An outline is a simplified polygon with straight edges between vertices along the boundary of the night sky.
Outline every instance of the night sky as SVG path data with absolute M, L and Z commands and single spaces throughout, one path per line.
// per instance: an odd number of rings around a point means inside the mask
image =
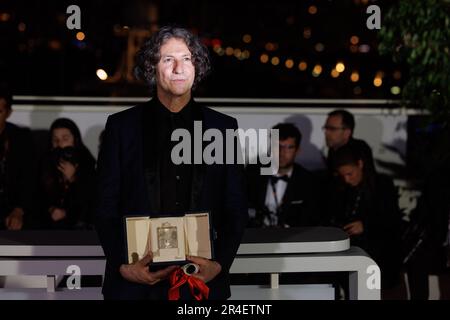
M 137 96 L 147 96 L 147 89 L 143 84 L 125 79 L 127 43 L 130 30 L 141 30 L 148 33 L 166 24 L 176 24 L 194 31 L 210 49 L 214 72 L 197 89 L 196 95 L 206 97 L 285 98 L 365 98 L 396 99 L 406 74 L 401 66 L 395 65 L 388 56 L 381 57 L 377 51 L 377 30 L 368 30 L 366 8 L 372 4 L 379 5 L 382 14 L 386 7 L 383 1 L 354 0 L 290 1 L 184 1 L 169 0 L 159 1 L 120 1 L 116 0 L 66 1 L 9 0 L 0 2 L 0 78 L 11 85 L 15 94 L 28 95 Z M 65 26 L 68 15 L 65 10 L 72 3 L 81 8 L 81 30 L 70 30 Z M 105 82 L 97 74 L 98 69 L 104 69 L 109 77 Z M 340 61 L 344 64 L 344 71 L 334 71 Z M 382 80 L 380 86 L 375 86 L 374 81 L 377 77 Z

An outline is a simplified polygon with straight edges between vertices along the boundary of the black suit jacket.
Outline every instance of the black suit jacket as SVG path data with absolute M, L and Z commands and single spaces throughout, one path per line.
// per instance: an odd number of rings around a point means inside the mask
M 366 179 L 360 187 L 361 193 L 361 197 L 358 205 L 355 210 L 355 203 L 354 200 L 357 193 L 357 189 L 349 186 L 342 182 L 336 183 L 330 187 L 329 194 L 329 198 L 326 202 L 328 207 L 327 211 L 331 225 L 338 227 L 342 227 L 351 222 L 359 220 L 363 222 L 364 230 L 361 235 L 351 237 L 351 244 L 363 248 L 379 265 L 383 275 L 382 280 L 382 287 L 391 286 L 397 282 L 400 269 L 401 260 L 400 253 L 400 232 L 401 216 L 398 204 L 398 192 L 393 183 L 392 179 L 387 176 L 379 174 L 374 174 L 371 187 Z M 351 216 L 353 209 L 356 215 Z
M 167 298 L 167 281 L 162 281 L 153 286 L 143 285 L 129 282 L 121 277 L 119 270 L 121 264 L 127 263 L 125 244 L 123 220 L 124 215 L 143 214 L 151 214 L 158 210 L 159 181 L 156 166 L 145 171 L 144 158 L 143 123 L 142 121 L 144 108 L 152 108 L 151 101 L 110 116 L 107 121 L 103 141 L 98 160 L 98 202 L 96 212 L 96 226 L 107 260 L 103 290 L 105 297 L 119 299 Z M 247 220 L 247 210 L 243 166 L 236 164 L 227 165 L 223 164 L 207 165 L 194 165 L 191 193 L 191 210 L 207 210 L 211 212 L 212 223 L 216 234 L 214 245 L 215 260 L 221 264 L 222 270 L 218 276 L 208 283 L 211 299 L 222 299 L 230 297 L 228 273 L 238 248 Z M 225 130 L 238 128 L 235 119 L 195 103 L 194 108 L 203 120 L 203 130 L 214 128 L 218 129 L 225 135 Z
M 1 222 L 0 223 L 0 229 L 4 227 L 4 219 L 14 208 L 18 207 L 23 209 L 25 213 L 24 218 L 25 222 L 30 218 L 30 214 L 33 209 L 33 193 L 35 185 L 36 173 L 36 167 L 34 161 L 34 149 L 31 136 L 31 131 L 27 128 L 21 128 L 11 123 L 7 122 L 3 133 L 7 137 L 9 148 L 6 157 L 6 175 L 5 179 L 6 191 L 6 206 L 0 209 Z
M 320 224 L 320 213 L 318 209 L 318 181 L 314 175 L 299 164 L 294 164 L 293 172 L 290 178 L 285 192 L 282 201 L 279 220 L 292 227 L 309 226 L 316 226 Z M 269 176 L 259 174 L 259 168 L 255 168 L 249 167 L 249 187 L 248 191 L 249 197 L 249 207 L 255 208 L 257 216 L 254 220 L 250 221 L 250 226 L 256 227 L 260 227 L 262 217 L 258 216 L 264 211 L 266 194 L 269 178 Z
M 424 268 L 423 272 L 428 272 L 437 274 L 445 270 L 447 266 L 447 252 L 448 248 L 444 245 L 447 242 L 449 229 L 448 224 L 450 217 L 450 159 L 447 158 L 443 163 L 435 166 L 425 180 L 422 189 L 422 194 L 419 199 L 417 206 L 410 214 L 410 224 L 416 227 L 418 231 L 413 239 L 415 245 L 421 239 L 423 242 L 414 253 L 409 262 L 414 265 L 418 263 Z M 407 247 L 405 251 L 409 254 L 411 247 Z M 423 235 L 418 236 L 423 230 Z

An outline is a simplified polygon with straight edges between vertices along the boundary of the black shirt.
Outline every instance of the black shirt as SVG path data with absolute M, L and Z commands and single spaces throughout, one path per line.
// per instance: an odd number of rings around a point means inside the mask
M 172 132 L 177 129 L 187 129 L 191 135 L 191 145 L 193 145 L 193 136 L 194 120 L 192 100 L 180 111 L 176 113 L 169 111 L 155 96 L 146 107 L 144 115 L 144 129 L 145 139 L 144 150 L 146 166 L 156 165 L 156 170 L 159 175 L 160 191 L 160 210 L 159 214 L 171 214 L 182 213 L 189 210 L 190 206 L 192 175 L 192 165 L 188 164 L 183 164 L 175 165 L 171 158 L 171 154 L 173 147 L 179 143 L 178 141 L 171 141 Z M 192 161 L 193 149 L 191 146 L 191 159 Z

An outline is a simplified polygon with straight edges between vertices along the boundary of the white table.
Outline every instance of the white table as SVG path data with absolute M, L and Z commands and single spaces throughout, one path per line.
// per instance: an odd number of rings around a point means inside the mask
M 302 272 L 349 272 L 349 298 L 353 300 L 380 300 L 380 290 L 367 285 L 374 268 L 378 268 L 375 262 L 361 249 L 357 247 L 351 247 L 348 237 L 341 229 L 322 227 L 312 228 L 266 229 L 248 229 L 245 235 L 229 273 L 243 274 L 248 273 L 271 273 L 271 290 L 283 290 L 283 285 L 278 286 L 278 277 L 279 273 Z
M 355 247 L 350 247 L 349 240 L 345 233 L 338 229 L 320 227 L 316 228 L 262 229 L 247 229 L 230 273 L 272 273 L 272 285 L 276 288 L 277 275 L 286 272 L 325 272 L 344 271 L 349 273 L 350 299 L 380 299 L 380 289 L 368 289 L 366 285 L 369 275 L 367 269 L 376 263 L 362 250 Z M 47 277 L 47 289 L 50 299 L 55 299 L 55 277 L 59 275 L 67 275 L 67 268 L 71 265 L 76 265 L 80 267 L 82 275 L 103 275 L 105 266 L 105 256 L 94 231 L 24 231 L 18 232 L 0 231 L 0 276 L 19 275 L 41 275 Z M 282 291 L 273 291 L 283 289 L 283 285 L 277 289 L 273 288 L 261 292 L 268 298 L 285 297 Z M 65 291 L 63 298 L 68 297 L 70 292 Z M 243 292 L 249 288 L 236 288 Z
M 47 280 L 47 293 L 55 293 L 56 289 L 56 277 L 73 274 L 67 269 L 71 266 L 76 266 L 80 269 L 81 275 L 104 275 L 106 261 L 103 251 L 96 234 L 95 231 L 0 231 L 0 276 L 46 276 Z M 78 289 L 73 289 L 77 291 L 77 295 L 81 295 Z M 38 290 L 32 290 L 33 294 Z M 6 293 L 9 290 L 3 289 Z

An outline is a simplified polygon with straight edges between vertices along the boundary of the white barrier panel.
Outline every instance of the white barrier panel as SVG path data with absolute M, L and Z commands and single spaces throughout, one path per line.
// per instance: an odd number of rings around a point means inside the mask
M 403 109 L 388 109 L 390 101 L 372 100 L 300 100 L 248 99 L 197 99 L 223 113 L 237 118 L 240 127 L 244 129 L 253 128 L 262 128 L 267 129 L 280 122 L 293 122 L 300 128 L 303 138 L 301 146 L 302 150 L 297 161 L 312 170 L 324 168 L 323 156 L 326 152 L 322 127 L 325 121 L 327 113 L 337 108 L 346 108 L 355 115 L 356 121 L 355 137 L 366 140 L 372 148 L 375 159 L 395 164 L 403 164 L 401 157 L 405 155 L 406 150 L 407 132 L 406 128 L 407 114 Z M 66 117 L 75 121 L 80 128 L 84 142 L 96 157 L 98 152 L 99 136 L 104 127 L 108 115 L 126 109 L 132 105 L 147 100 L 143 98 L 95 98 L 53 97 L 14 97 L 22 103 L 13 106 L 14 112 L 9 120 L 14 123 L 27 126 L 33 129 L 48 129 L 53 121 L 60 117 Z M 380 172 L 391 173 L 384 168 L 378 166 Z M 368 105 L 376 105 L 372 108 L 367 108 Z

